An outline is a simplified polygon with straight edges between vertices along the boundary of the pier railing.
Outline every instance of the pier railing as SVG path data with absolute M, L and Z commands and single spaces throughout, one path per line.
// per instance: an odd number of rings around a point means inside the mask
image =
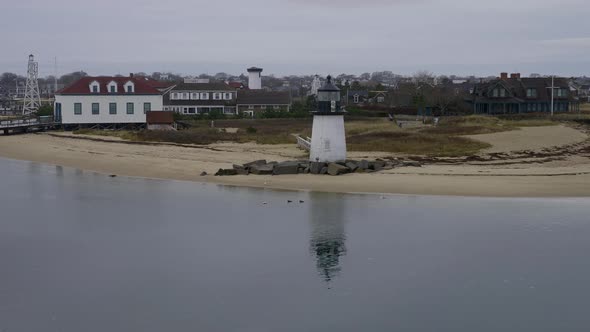
M 10 119 L 0 120 L 0 129 L 13 129 L 33 127 L 41 127 L 52 126 L 57 124 L 53 116 L 39 116 L 41 117 L 29 118 L 14 118 Z
M 308 138 L 304 138 L 298 135 L 296 136 L 297 140 L 297 144 L 299 148 L 309 151 L 311 148 L 311 138 L 307 137 Z

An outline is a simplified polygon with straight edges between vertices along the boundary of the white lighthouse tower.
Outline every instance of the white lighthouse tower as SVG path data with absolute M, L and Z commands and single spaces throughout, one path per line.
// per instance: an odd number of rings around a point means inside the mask
M 248 88 L 251 90 L 260 90 L 262 87 L 261 78 L 261 74 L 263 70 L 262 68 L 252 67 L 247 69 L 248 75 L 249 73 Z
M 340 100 L 340 89 L 333 84 L 332 85 L 331 76 L 328 76 L 325 84 L 318 90 L 317 97 L 317 108 L 313 113 L 313 121 L 312 136 L 310 154 L 310 161 L 315 162 L 342 162 L 346 160 L 346 144 L 344 124 L 344 116 L 345 112 L 341 109 Z

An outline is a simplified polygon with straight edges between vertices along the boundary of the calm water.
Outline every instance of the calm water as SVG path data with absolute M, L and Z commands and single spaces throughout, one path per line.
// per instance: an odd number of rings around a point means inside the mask
M 590 331 L 590 199 L 500 199 L 342 195 L 267 191 L 178 182 L 122 178 L 33 163 L 0 159 L 0 332 L 63 331 L 67 332 L 164 331 Z

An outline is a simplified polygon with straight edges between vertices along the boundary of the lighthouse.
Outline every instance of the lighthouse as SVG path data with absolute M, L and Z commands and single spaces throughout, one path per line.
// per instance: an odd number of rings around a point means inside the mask
M 346 144 L 344 124 L 344 118 L 345 111 L 341 109 L 340 96 L 340 89 L 333 84 L 331 76 L 328 76 L 325 84 L 318 90 L 317 97 L 317 107 L 313 112 L 313 122 L 310 155 L 310 161 L 315 162 L 342 162 L 346 160 Z

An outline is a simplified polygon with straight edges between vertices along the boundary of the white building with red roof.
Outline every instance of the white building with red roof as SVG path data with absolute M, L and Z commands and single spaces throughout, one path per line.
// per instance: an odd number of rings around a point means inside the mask
M 61 121 L 63 125 L 93 125 L 146 124 L 146 113 L 150 111 L 160 111 L 164 108 L 162 95 L 165 89 L 143 77 L 115 77 L 101 76 L 99 77 L 84 77 L 72 84 L 62 89 L 55 94 L 55 103 L 54 111 L 56 119 Z

